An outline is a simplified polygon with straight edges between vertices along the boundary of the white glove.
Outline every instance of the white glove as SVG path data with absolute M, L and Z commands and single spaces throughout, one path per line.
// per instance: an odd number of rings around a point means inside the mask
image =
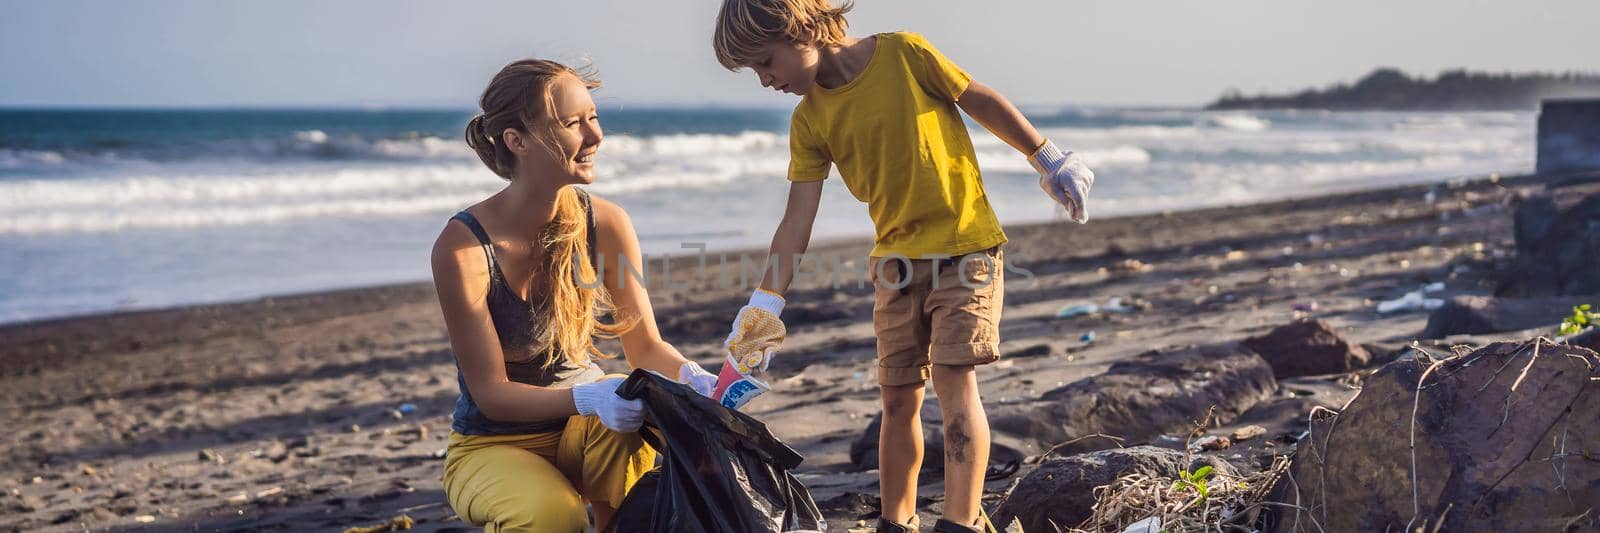
M 785 304 L 783 297 L 773 292 L 757 289 L 746 306 L 742 308 L 735 319 L 732 330 L 724 344 L 727 355 L 726 361 L 719 374 L 717 383 L 711 398 L 730 408 L 738 409 L 770 388 L 765 383 L 754 375 L 760 372 L 764 372 L 777 352 L 786 335 L 786 329 L 779 317 Z
M 786 303 L 784 298 L 776 293 L 758 288 L 752 295 L 749 303 L 740 310 L 733 323 L 731 331 L 724 343 L 725 349 L 739 365 L 742 373 L 749 373 L 758 368 L 764 370 L 771 357 L 777 350 L 786 336 L 786 328 L 779 317 Z
M 579 414 L 585 416 L 597 416 L 605 427 L 618 432 L 635 432 L 643 423 L 643 406 L 641 401 L 624 399 L 615 393 L 626 378 L 614 377 L 596 382 L 577 385 L 572 388 L 572 398 Z
M 718 377 L 710 373 L 694 362 L 688 362 L 680 366 L 678 379 L 689 386 L 699 394 L 710 398 L 717 383 Z
M 1076 153 L 1069 151 L 1064 153 L 1049 140 L 1029 158 L 1029 162 L 1040 175 L 1040 187 L 1053 199 L 1066 208 L 1069 218 L 1081 224 L 1086 223 L 1088 218 L 1086 200 L 1094 182 L 1094 174 Z

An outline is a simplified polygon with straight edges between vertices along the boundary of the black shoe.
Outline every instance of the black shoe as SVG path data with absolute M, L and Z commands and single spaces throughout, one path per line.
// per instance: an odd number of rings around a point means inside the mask
M 980 516 L 976 525 L 971 526 L 958 524 L 941 518 L 935 524 L 933 532 L 938 533 L 998 533 L 990 521 L 987 515 L 980 509 Z
M 876 529 L 877 533 L 917 533 L 918 530 L 916 517 L 913 517 L 910 525 L 897 523 L 884 518 L 880 517 L 877 524 Z
M 955 523 L 945 519 L 940 519 L 935 523 L 933 531 L 936 533 L 983 533 L 983 530 L 970 526 L 966 526 Z

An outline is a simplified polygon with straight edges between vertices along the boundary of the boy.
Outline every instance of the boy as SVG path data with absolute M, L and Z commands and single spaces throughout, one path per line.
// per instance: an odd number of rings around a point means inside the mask
M 998 325 L 1003 298 L 1003 232 L 985 195 L 974 151 L 957 106 L 1006 143 L 1024 153 L 1041 176 L 1040 186 L 1080 224 L 1087 220 L 1084 202 L 1094 176 L 1074 153 L 1061 151 L 1041 136 L 1012 104 L 992 89 L 974 81 L 918 34 L 900 32 L 857 38 L 845 36 L 847 3 L 836 9 L 825 0 L 724 0 L 716 25 L 714 47 L 719 62 L 728 69 L 752 68 L 763 86 L 803 97 L 791 117 L 790 192 L 785 213 L 773 238 L 769 257 L 777 260 L 736 320 L 726 343 L 729 357 L 719 389 L 725 404 L 739 405 L 766 387 L 750 375 L 764 368 L 785 335 L 779 318 L 797 259 L 807 248 L 825 177 L 833 164 L 854 196 L 866 203 L 875 227 L 875 243 L 869 263 L 875 287 L 874 315 L 883 413 L 879 449 L 882 508 L 879 531 L 915 531 L 915 481 L 924 454 L 919 414 L 926 379 L 932 378 L 944 416 L 945 510 L 934 531 L 965 532 L 991 530 L 979 507 L 991 438 L 975 378 L 975 367 L 998 360 Z

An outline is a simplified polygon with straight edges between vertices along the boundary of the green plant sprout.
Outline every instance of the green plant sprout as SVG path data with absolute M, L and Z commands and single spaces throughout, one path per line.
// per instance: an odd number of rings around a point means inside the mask
M 1573 307 L 1573 312 L 1571 316 L 1564 318 L 1559 331 L 1560 335 L 1565 336 L 1575 335 L 1583 331 L 1600 323 L 1600 313 L 1590 312 L 1591 304 L 1584 304 Z
M 1208 466 L 1204 466 L 1193 472 L 1184 471 L 1179 473 L 1179 479 L 1175 480 L 1171 489 L 1173 491 L 1178 491 L 1186 487 L 1192 487 L 1198 495 L 1198 502 L 1203 502 L 1208 498 L 1209 494 L 1207 479 L 1212 473 L 1214 467 Z

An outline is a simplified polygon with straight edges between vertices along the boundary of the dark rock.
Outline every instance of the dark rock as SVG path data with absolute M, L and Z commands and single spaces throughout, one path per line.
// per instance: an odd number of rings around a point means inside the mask
M 1125 445 L 1145 443 L 1162 434 L 1187 434 L 1212 408 L 1217 423 L 1227 423 L 1276 391 L 1277 385 L 1270 366 L 1254 352 L 1236 342 L 1190 348 L 1169 353 L 1151 352 L 1131 361 L 1118 362 L 1105 372 L 1044 393 L 1040 400 L 996 405 L 989 409 L 991 431 L 1025 440 L 1040 452 L 1056 447 L 1061 454 L 1099 450 L 1117 446 L 1114 440 L 1092 436 L 1098 434 L 1120 437 Z
M 1418 528 L 1431 531 L 1555 531 L 1600 529 L 1600 518 L 1592 509 L 1600 499 L 1600 463 L 1585 456 L 1600 447 L 1600 425 L 1592 423 L 1600 413 L 1600 356 L 1586 349 L 1537 341 L 1522 343 L 1497 343 L 1432 367 L 1428 359 L 1407 359 L 1386 365 L 1367 380 L 1363 391 L 1340 413 L 1313 421 L 1310 435 L 1301 441 L 1289 474 L 1296 483 L 1280 483 L 1272 500 L 1282 503 L 1300 502 L 1305 511 L 1277 507 L 1269 522 L 1273 530 L 1289 531 L 1315 521 L 1324 531 L 1374 531 Z
M 1568 343 L 1574 346 L 1579 346 L 1593 351 L 1600 352 L 1600 327 L 1595 327 L 1566 339 Z
M 1565 97 L 1547 97 L 1541 101 L 1537 124 L 1536 172 L 1540 174 L 1554 174 L 1600 170 L 1600 101 L 1599 94 L 1584 95 L 1580 93 Z
M 1560 209 L 1549 195 L 1544 196 L 1536 196 L 1522 200 L 1513 214 L 1513 232 L 1515 239 L 1517 253 L 1522 256 L 1534 253 L 1534 245 L 1557 224 Z
M 1459 296 L 1448 301 L 1444 306 L 1432 313 L 1422 334 L 1422 338 L 1437 339 L 1455 335 L 1471 335 L 1525 330 L 1542 327 L 1556 327 L 1564 317 L 1570 316 L 1573 307 L 1585 303 L 1600 303 L 1600 297 L 1513 298 L 1478 296 Z
M 1285 435 L 1298 435 L 1306 430 L 1307 415 L 1320 407 L 1327 409 L 1335 409 L 1343 405 L 1330 402 L 1326 399 L 1313 396 L 1277 397 L 1261 403 L 1236 419 L 1231 425 L 1240 427 L 1252 425 L 1263 427 L 1268 430 L 1268 437 L 1274 438 Z
M 878 496 L 857 492 L 846 492 L 838 496 L 817 502 L 818 508 L 830 519 L 842 518 L 850 521 L 875 519 L 880 515 L 881 501 Z
M 1363 343 L 1362 348 L 1366 350 L 1371 356 L 1367 364 L 1369 366 L 1379 366 L 1390 363 L 1403 356 L 1411 350 L 1411 346 L 1407 343 L 1388 342 L 1386 343 L 1380 342 L 1378 343 Z
M 943 467 L 944 444 L 942 424 L 942 414 L 936 398 L 927 398 L 921 407 L 920 414 L 924 444 L 924 460 L 920 472 L 924 474 L 941 472 Z M 871 470 L 879 467 L 878 448 L 882 423 L 881 411 L 872 420 L 864 431 L 850 446 L 849 455 L 852 463 L 860 470 Z
M 943 419 L 937 398 L 927 398 L 922 405 L 920 413 L 924 444 L 924 457 L 918 474 L 925 476 L 936 476 L 943 471 L 944 447 Z M 1020 450 L 1013 446 L 1015 440 L 1000 436 L 991 439 L 991 443 L 986 478 L 991 480 L 1008 477 L 1019 469 L 1025 456 Z M 871 470 L 879 467 L 878 449 L 883 415 L 879 412 L 857 439 L 850 445 L 849 454 L 852 463 L 860 470 Z
M 1591 194 L 1569 208 L 1562 209 L 1557 203 L 1563 198 L 1543 196 L 1531 198 L 1521 203 L 1514 214 L 1515 234 L 1517 255 L 1511 268 L 1499 274 L 1495 295 L 1500 296 L 1530 297 L 1567 296 L 1600 294 L 1600 220 L 1600 194 Z
M 78 519 L 82 515 L 82 511 L 75 509 L 69 509 L 61 513 L 51 520 L 51 525 L 61 525 Z
M 1217 474 L 1233 475 L 1237 472 L 1225 461 L 1213 457 L 1190 461 L 1183 452 L 1148 446 L 1136 446 L 1127 448 L 1105 450 L 1053 459 L 1042 464 L 1023 479 L 998 505 L 992 519 L 995 524 L 1010 524 L 1014 518 L 1020 521 L 1025 531 L 1063 531 L 1078 525 L 1091 516 L 1094 502 L 1093 488 L 1111 484 L 1119 477 L 1134 473 L 1171 478 L 1186 470 L 1193 471 L 1205 465 L 1210 465 Z
M 1263 336 L 1250 338 L 1244 341 L 1244 345 L 1257 353 L 1271 366 L 1276 377 L 1280 379 L 1303 376 L 1344 373 L 1366 366 L 1372 357 L 1364 347 L 1350 343 L 1339 336 L 1327 323 L 1320 320 L 1297 321 L 1277 328 Z
M 1052 347 L 1047 344 L 1039 344 L 1017 350 L 1013 352 L 1005 354 L 1005 357 L 1009 359 L 1035 357 L 1049 355 L 1052 351 Z

